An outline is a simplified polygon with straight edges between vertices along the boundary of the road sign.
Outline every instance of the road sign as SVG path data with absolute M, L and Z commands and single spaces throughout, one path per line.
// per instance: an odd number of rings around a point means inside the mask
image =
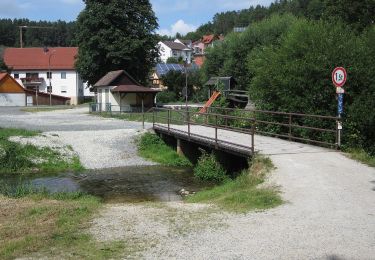
M 343 112 L 343 106 L 344 94 L 338 94 L 338 114 L 340 118 L 341 116 L 341 115 Z
M 336 93 L 339 94 L 344 94 L 345 92 L 345 90 L 341 87 L 337 87 L 336 89 Z
M 347 74 L 345 68 L 342 67 L 338 67 L 334 69 L 332 73 L 332 78 L 333 84 L 337 87 L 342 87 L 345 83 L 347 78 Z

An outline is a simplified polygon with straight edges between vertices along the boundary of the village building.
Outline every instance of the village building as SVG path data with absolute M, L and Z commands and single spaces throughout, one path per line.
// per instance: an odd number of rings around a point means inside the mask
M 91 96 L 93 95 L 85 85 L 76 70 L 74 65 L 78 50 L 78 47 L 58 47 L 54 48 L 6 48 L 4 52 L 4 62 L 12 71 L 12 76 L 27 90 L 35 92 L 48 93 L 50 84 L 52 87 L 52 94 L 67 97 L 70 99 L 71 104 L 75 105 L 86 96 Z
M 98 103 L 90 108 L 92 112 L 110 111 L 113 112 L 140 112 L 144 109 L 147 110 L 155 106 L 155 95 L 160 91 L 142 86 L 124 70 L 110 71 L 96 83 L 93 88 L 97 95 L 96 99 Z
M 187 46 L 192 44 L 187 41 L 184 44 L 184 42 L 178 39 L 174 40 L 176 41 L 160 41 L 158 44 L 159 51 L 160 55 L 160 61 L 164 63 L 166 63 L 169 58 L 176 58 L 177 60 L 181 59 L 182 61 L 187 63 L 190 64 L 192 60 L 192 55 L 193 51 L 191 47 Z
M 70 98 L 61 96 L 44 93 L 38 92 L 31 90 L 26 89 L 12 77 L 7 73 L 0 73 L 0 106 L 26 106 L 49 105 L 64 105 L 69 102 Z
M 205 35 L 200 39 L 199 40 L 192 43 L 193 53 L 193 60 L 195 64 L 199 67 L 203 66 L 204 63 L 206 58 L 206 49 L 209 47 L 213 47 L 219 42 L 224 40 L 224 36 L 222 35 L 216 35 L 213 34 L 209 35 Z

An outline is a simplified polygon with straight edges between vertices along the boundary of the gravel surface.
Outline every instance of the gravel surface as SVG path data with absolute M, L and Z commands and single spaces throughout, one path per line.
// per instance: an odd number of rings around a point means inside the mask
M 139 135 L 143 133 L 142 124 L 138 122 L 132 122 L 121 120 L 104 118 L 88 114 L 88 108 L 82 108 L 33 113 L 27 112 L 23 112 L 18 108 L 4 108 L 0 107 L 0 127 L 26 128 L 25 129 L 42 131 L 43 135 L 30 138 L 19 138 L 13 139 L 22 142 L 28 142 L 42 147 L 46 146 L 53 147 L 65 147 L 69 145 L 73 148 L 74 152 L 78 154 L 84 167 L 88 169 L 95 169 L 142 165 L 154 165 L 154 163 L 143 159 L 137 155 L 137 150 L 134 141 Z M 146 128 L 150 128 L 151 124 L 146 124 Z
M 349 159 L 341 153 L 322 148 L 265 137 L 256 136 L 255 140 L 257 149 L 271 158 L 277 168 L 270 177 L 269 184 L 281 186 L 282 196 L 287 202 L 283 205 L 271 210 L 238 215 L 219 212 L 213 207 L 202 207 L 198 205 L 187 205 L 183 203 L 164 203 L 148 205 L 138 204 L 125 204 L 107 205 L 98 217 L 93 220 L 90 232 L 99 240 L 108 241 L 121 240 L 139 247 L 142 251 L 134 258 L 155 259 L 375 259 L 375 169 Z M 114 165 L 120 160 L 135 161 L 134 148 L 131 138 L 139 134 L 140 124 L 117 120 L 99 118 L 86 115 L 79 109 L 75 110 L 29 114 L 0 114 L 0 126 L 29 127 L 57 134 L 62 142 L 73 146 L 84 162 L 91 167 L 98 165 Z M 233 142 L 246 143 L 250 137 L 221 131 L 219 135 L 229 137 Z M 212 129 L 191 127 L 193 131 L 212 136 Z M 121 158 L 121 152 L 130 156 L 125 158 Z M 190 208 L 199 207 L 195 211 Z
M 145 246 L 141 257 L 145 259 L 284 259 L 375 259 L 375 169 L 347 158 L 344 154 L 327 149 L 266 137 L 256 136 L 256 147 L 271 158 L 277 168 L 269 178 L 268 184 L 280 186 L 286 204 L 264 212 L 252 212 L 240 215 L 221 213 L 219 218 L 214 218 L 218 225 L 210 226 L 212 213 L 203 214 L 205 228 L 192 229 L 184 228 L 186 232 L 181 235 L 159 235 L 159 240 L 151 239 L 150 246 Z M 122 234 L 127 234 L 126 228 L 140 225 L 129 212 L 134 206 L 121 205 L 121 207 L 113 206 L 94 225 L 102 236 L 108 232 L 113 235 L 113 229 L 107 226 L 121 226 Z M 167 219 L 169 214 L 167 209 L 162 209 L 157 212 L 150 212 L 138 207 L 136 211 L 142 217 L 142 222 L 153 223 L 156 216 Z M 161 227 L 154 225 L 148 228 L 151 233 L 165 232 L 165 230 L 174 230 L 184 221 L 171 221 Z M 246 136 L 228 133 L 224 131 L 220 135 L 226 135 L 232 142 L 244 143 Z M 210 135 L 213 130 L 200 127 L 192 127 L 192 131 Z M 144 234 L 144 230 L 133 229 L 130 237 L 139 237 Z M 202 221 L 192 218 L 188 226 L 199 226 Z M 118 224 L 118 216 L 127 217 L 127 223 Z M 181 208 L 191 206 L 181 203 Z

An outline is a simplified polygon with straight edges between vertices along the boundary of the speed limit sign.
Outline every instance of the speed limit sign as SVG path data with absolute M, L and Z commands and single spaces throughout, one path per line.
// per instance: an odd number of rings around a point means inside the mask
M 332 79 L 333 83 L 337 88 L 341 88 L 345 83 L 347 78 L 347 74 L 345 68 L 341 67 L 338 67 L 334 69 L 332 73 Z

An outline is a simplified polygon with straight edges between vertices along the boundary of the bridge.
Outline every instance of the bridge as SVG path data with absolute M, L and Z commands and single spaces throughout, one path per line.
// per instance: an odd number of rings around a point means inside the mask
M 179 110 L 168 108 L 153 108 L 153 129 L 158 133 L 176 138 L 178 149 L 180 140 L 197 144 L 198 145 L 244 157 L 251 157 L 255 152 L 260 151 L 265 147 L 274 145 L 266 136 L 276 137 L 290 141 L 294 141 L 334 148 L 340 147 L 340 130 L 338 126 L 339 118 L 330 116 L 325 116 L 306 114 L 268 111 L 258 110 L 234 109 L 211 107 L 204 113 L 199 112 L 199 108 L 183 107 Z

